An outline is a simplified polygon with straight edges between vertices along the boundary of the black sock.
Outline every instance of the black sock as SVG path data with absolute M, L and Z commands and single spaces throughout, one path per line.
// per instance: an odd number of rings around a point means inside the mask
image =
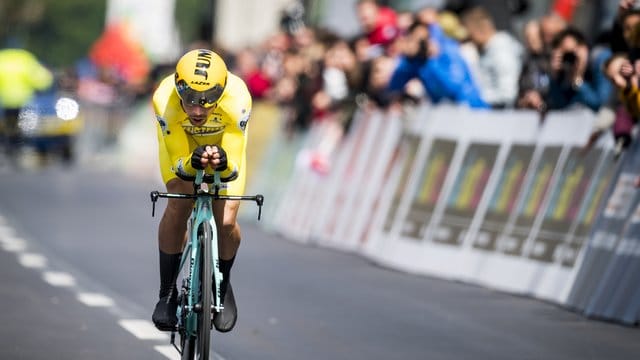
M 223 276 L 223 280 L 221 284 L 221 298 L 224 299 L 229 281 L 230 277 L 230 272 L 234 262 L 235 258 L 235 255 L 232 259 L 228 260 L 219 259 L 219 269 Z
M 179 266 L 181 261 L 182 253 L 174 254 L 168 254 L 160 250 L 159 252 L 160 274 L 160 286 L 159 297 L 161 298 L 168 295 L 177 296 L 176 285 L 176 281 L 179 271 Z
M 223 278 L 224 280 L 228 280 L 230 275 L 230 272 L 235 260 L 235 255 L 232 259 L 228 260 L 220 259 L 219 262 L 219 268 L 222 274 L 223 274 Z

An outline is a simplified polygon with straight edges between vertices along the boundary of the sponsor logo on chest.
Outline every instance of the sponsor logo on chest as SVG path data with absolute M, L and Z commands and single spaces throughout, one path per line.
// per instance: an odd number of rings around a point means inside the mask
M 202 125 L 198 126 L 194 126 L 187 118 L 182 121 L 181 125 L 185 132 L 191 135 L 196 136 L 208 136 L 215 135 L 223 133 L 226 127 L 224 123 L 222 123 L 221 118 L 216 114 L 215 114 L 210 118 Z
M 182 126 L 186 133 L 196 136 L 206 136 L 220 134 L 224 132 L 225 126 L 221 124 L 206 124 L 202 126 L 184 125 Z

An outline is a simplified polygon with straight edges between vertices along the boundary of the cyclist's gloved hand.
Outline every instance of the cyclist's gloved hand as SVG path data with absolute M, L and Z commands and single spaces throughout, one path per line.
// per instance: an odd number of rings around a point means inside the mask
M 207 166 L 205 165 L 207 164 L 203 165 L 202 160 L 203 158 L 208 159 L 208 154 L 206 150 L 207 145 L 201 145 L 203 146 L 198 146 L 193 152 L 191 156 L 191 166 L 195 169 L 199 170 L 203 170 Z
M 222 147 L 218 146 L 213 146 L 216 148 L 219 155 L 219 165 L 214 169 L 217 171 L 222 171 L 226 170 L 228 166 L 228 162 L 226 153 L 224 149 Z

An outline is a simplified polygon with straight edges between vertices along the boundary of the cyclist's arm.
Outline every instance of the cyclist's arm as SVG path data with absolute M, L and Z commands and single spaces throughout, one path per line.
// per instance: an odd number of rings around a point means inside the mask
M 186 133 L 180 124 L 176 122 L 167 124 L 167 131 L 163 131 L 164 142 L 172 164 L 173 171 L 180 177 L 184 179 L 190 179 L 194 178 L 196 174 L 196 170 L 191 163 L 191 155 L 189 143 Z
M 240 171 L 240 167 L 244 158 L 246 153 L 247 127 L 251 111 L 251 98 L 248 92 L 241 92 L 234 107 L 230 122 L 226 127 L 220 146 L 226 151 L 228 163 L 227 169 L 221 172 L 221 177 L 223 181 L 231 181 L 237 178 Z

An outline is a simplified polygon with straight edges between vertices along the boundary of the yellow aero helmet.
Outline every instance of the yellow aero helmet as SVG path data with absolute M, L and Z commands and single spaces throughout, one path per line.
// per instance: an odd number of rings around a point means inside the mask
M 188 52 L 181 57 L 176 65 L 175 76 L 175 84 L 177 92 L 183 103 L 190 105 L 198 105 L 208 108 L 214 106 L 221 96 L 226 85 L 227 77 L 227 68 L 222 58 L 213 51 L 206 49 L 197 49 Z

